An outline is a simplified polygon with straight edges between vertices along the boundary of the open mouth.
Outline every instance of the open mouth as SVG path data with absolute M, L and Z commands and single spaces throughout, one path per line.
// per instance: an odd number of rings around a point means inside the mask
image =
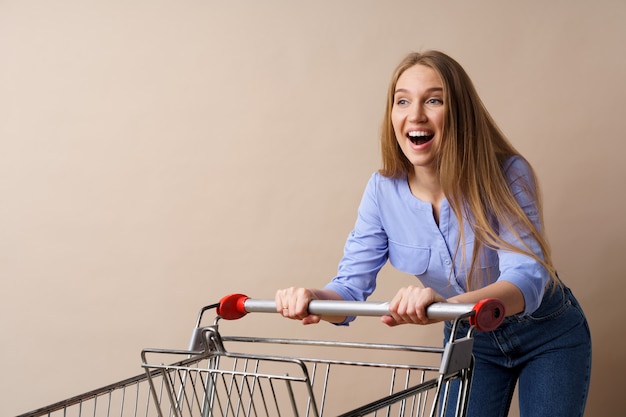
M 413 144 L 417 145 L 421 145 L 426 143 L 430 141 L 434 138 L 434 133 L 426 132 L 428 131 L 411 131 L 407 133 L 407 137 Z

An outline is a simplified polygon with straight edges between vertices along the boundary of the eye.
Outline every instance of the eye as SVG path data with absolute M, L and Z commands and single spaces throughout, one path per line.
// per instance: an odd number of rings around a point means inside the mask
M 426 102 L 427 104 L 434 105 L 441 105 L 443 104 L 443 100 L 441 98 L 433 97 L 434 98 L 429 98 Z
M 395 104 L 399 106 L 403 106 L 408 104 L 410 102 L 407 99 L 403 98 L 398 98 L 397 100 L 396 98 Z

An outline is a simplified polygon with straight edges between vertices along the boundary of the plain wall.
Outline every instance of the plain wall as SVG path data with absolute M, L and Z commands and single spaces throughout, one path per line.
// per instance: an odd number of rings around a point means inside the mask
M 544 192 L 547 230 L 561 276 L 577 295 L 589 318 L 594 341 L 593 378 L 586 416 L 618 416 L 624 411 L 620 400 L 625 342 L 617 336 L 623 327 L 625 220 L 623 215 L 626 174 L 625 151 L 626 3 L 621 1 L 473 2 L 393 1 L 194 1 L 130 0 L 0 1 L 0 355 L 4 377 L 0 381 L 0 414 L 15 415 L 141 373 L 139 351 L 144 347 L 185 348 L 199 308 L 235 291 L 259 298 L 272 298 L 276 288 L 294 285 L 321 286 L 333 276 L 367 179 L 379 166 L 378 135 L 390 73 L 406 52 L 434 48 L 450 53 L 467 69 L 488 108 L 510 140 L 536 167 Z M 440 326 L 384 328 L 375 318 L 363 318 L 346 330 L 326 324 L 309 327 L 268 315 L 234 323 L 226 331 L 339 339 L 440 344 Z M 385 268 L 373 299 L 384 300 L 415 279 Z

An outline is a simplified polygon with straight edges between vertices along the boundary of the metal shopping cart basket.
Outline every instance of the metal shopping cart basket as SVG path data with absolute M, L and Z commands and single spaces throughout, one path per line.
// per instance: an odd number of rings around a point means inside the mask
M 500 324 L 505 315 L 502 303 L 491 298 L 474 304 L 434 303 L 427 310 L 428 318 L 453 321 L 453 336 L 444 348 L 390 344 L 256 337 L 229 336 L 221 334 L 218 326 L 220 319 L 234 320 L 253 312 L 276 312 L 274 300 L 256 300 L 240 294 L 233 294 L 222 298 L 220 302 L 200 309 L 188 350 L 144 349 L 141 354 L 145 373 L 24 414 L 18 417 L 83 417 L 143 416 L 147 417 L 306 416 L 464 416 L 467 408 L 473 368 L 472 348 L 474 330 L 491 331 Z M 388 314 L 388 303 L 314 300 L 309 304 L 309 313 L 322 315 L 379 316 Z M 216 315 L 212 324 L 203 326 L 203 317 L 208 310 L 215 310 Z M 469 331 L 458 335 L 457 326 L 461 321 L 470 321 Z M 355 392 L 362 392 L 368 400 L 354 404 Z

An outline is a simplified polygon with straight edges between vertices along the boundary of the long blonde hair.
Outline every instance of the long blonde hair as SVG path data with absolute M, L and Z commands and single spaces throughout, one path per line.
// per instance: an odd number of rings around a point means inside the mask
M 421 53 L 412 53 L 406 56 L 395 69 L 388 90 L 386 107 L 381 133 L 382 162 L 381 175 L 394 178 L 406 178 L 412 166 L 402 151 L 396 138 L 391 120 L 395 90 L 398 79 L 404 71 L 416 65 L 423 65 L 432 69 L 440 76 L 443 86 L 443 98 L 446 111 L 442 131 L 442 138 L 437 160 L 437 168 L 440 184 L 460 227 L 460 237 L 457 247 L 457 253 L 464 239 L 464 223 L 468 222 L 475 236 L 475 242 L 467 278 L 468 289 L 475 289 L 481 251 L 487 248 L 509 250 L 530 256 L 545 267 L 554 282 L 557 278 L 548 243 L 543 233 L 543 221 L 540 195 L 535 174 L 530 166 L 531 182 L 525 185 L 525 190 L 536 201 L 540 217 L 540 228 L 536 227 L 525 214 L 513 194 L 503 171 L 503 164 L 512 156 L 523 158 L 499 129 L 479 97 L 471 80 L 459 63 L 444 53 L 432 50 Z M 507 228 L 521 243 L 520 230 L 531 235 L 538 243 L 542 253 L 543 259 L 526 246 L 518 248 L 500 238 L 496 225 Z M 465 252 L 461 251 L 463 259 L 465 263 Z

